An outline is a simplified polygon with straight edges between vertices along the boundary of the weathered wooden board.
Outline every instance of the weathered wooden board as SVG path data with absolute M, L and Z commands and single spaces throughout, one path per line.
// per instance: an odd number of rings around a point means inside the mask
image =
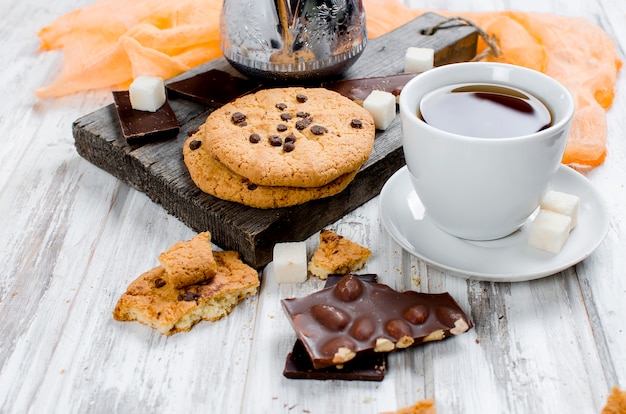
M 244 260 L 257 269 L 271 261 L 273 245 L 278 242 L 303 240 L 377 195 L 388 178 L 404 164 L 399 116 L 385 132 L 377 132 L 374 148 L 370 158 L 347 189 L 336 196 L 289 208 L 261 210 L 218 199 L 203 193 L 192 182 L 182 159 L 182 146 L 189 133 L 203 123 L 212 109 L 181 99 L 171 99 L 170 103 L 182 127 L 176 139 L 142 145 L 128 145 L 122 136 L 114 106 L 110 105 L 76 120 L 73 127 L 76 149 L 81 156 L 147 195 L 197 232 L 210 230 L 214 244 L 222 248 L 235 250 L 241 253 Z M 370 41 L 361 57 L 343 76 L 347 78 L 358 78 L 399 73 L 403 71 L 405 48 L 412 46 L 433 48 L 435 52 L 435 64 L 439 65 L 468 60 L 475 56 L 478 31 L 468 26 L 451 23 L 431 36 L 421 35 L 423 30 L 443 21 L 444 17 L 431 13 L 427 13 L 392 32 Z M 214 68 L 237 74 L 223 58 L 218 58 L 174 79 L 178 80 Z

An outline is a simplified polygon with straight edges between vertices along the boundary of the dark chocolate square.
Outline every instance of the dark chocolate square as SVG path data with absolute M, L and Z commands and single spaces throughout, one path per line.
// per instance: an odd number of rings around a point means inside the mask
M 114 91 L 113 95 L 115 103 L 115 107 L 124 138 L 129 144 L 142 143 L 172 138 L 176 136 L 180 128 L 177 118 L 167 100 L 158 110 L 154 112 L 136 110 L 132 108 L 128 91 Z
M 173 97 L 181 97 L 213 108 L 217 108 L 245 94 L 257 89 L 261 85 L 257 82 L 234 76 L 226 72 L 216 69 L 212 69 L 186 79 L 170 83 L 166 85 L 169 95 Z

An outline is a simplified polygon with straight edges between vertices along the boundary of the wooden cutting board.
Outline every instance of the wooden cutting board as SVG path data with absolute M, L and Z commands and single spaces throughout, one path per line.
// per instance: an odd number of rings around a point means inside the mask
M 147 195 L 195 231 L 211 231 L 213 243 L 221 248 L 238 251 L 247 263 L 258 269 L 271 262 L 273 246 L 278 242 L 304 240 L 377 195 L 389 177 L 404 165 L 399 115 L 386 131 L 377 133 L 372 154 L 348 188 L 336 196 L 288 208 L 261 210 L 222 200 L 201 192 L 192 181 L 182 159 L 182 146 L 189 134 L 205 121 L 212 109 L 183 99 L 169 99 L 181 126 L 180 132 L 175 139 L 142 145 L 128 145 L 122 135 L 114 105 L 108 105 L 73 122 L 73 133 L 77 152 L 84 158 Z M 404 70 L 404 55 L 408 47 L 426 47 L 435 49 L 435 66 L 469 60 L 475 56 L 478 35 L 476 28 L 451 22 L 431 35 L 422 35 L 423 31 L 445 20 L 442 16 L 430 12 L 385 35 L 369 41 L 361 57 L 343 76 L 347 78 L 359 78 L 400 73 Z M 177 77 L 170 81 L 183 79 L 213 68 L 239 75 L 224 58 L 218 58 Z

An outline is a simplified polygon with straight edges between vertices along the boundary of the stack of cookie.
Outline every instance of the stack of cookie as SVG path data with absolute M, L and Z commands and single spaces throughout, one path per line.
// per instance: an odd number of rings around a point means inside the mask
M 374 121 L 370 113 L 359 105 L 337 93 L 323 88 L 288 87 L 261 90 L 234 100 L 213 112 L 195 134 L 188 139 L 183 148 L 184 161 L 195 184 L 203 191 L 216 197 L 257 208 L 275 208 L 291 206 L 334 195 L 345 189 L 368 158 L 373 148 L 375 133 Z

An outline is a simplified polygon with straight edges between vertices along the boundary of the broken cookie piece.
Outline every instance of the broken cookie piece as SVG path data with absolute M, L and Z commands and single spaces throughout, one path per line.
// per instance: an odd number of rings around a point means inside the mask
M 214 252 L 217 269 L 216 275 L 206 283 L 188 286 L 182 289 L 176 289 L 167 282 L 168 278 L 164 266 L 158 266 L 143 274 L 129 285 L 127 290 L 118 301 L 113 313 L 114 319 L 118 321 L 137 321 L 158 330 L 161 334 L 168 335 L 189 330 L 201 320 L 216 321 L 228 315 L 238 303 L 247 297 L 256 294 L 259 283 L 258 272 L 242 262 L 237 252 L 231 251 Z
M 188 241 L 180 241 L 171 246 L 168 250 L 159 255 L 159 260 L 161 264 L 165 269 L 169 283 L 176 289 L 180 289 L 190 285 L 202 283 L 207 281 L 215 275 L 217 271 L 217 266 L 213 255 L 210 232 L 203 232 Z
M 318 248 L 314 253 L 308 265 L 308 271 L 313 275 L 323 280 L 327 279 L 329 274 L 345 274 L 354 272 L 362 268 L 371 255 L 370 250 L 330 230 L 324 229 L 320 232 L 320 239 Z

